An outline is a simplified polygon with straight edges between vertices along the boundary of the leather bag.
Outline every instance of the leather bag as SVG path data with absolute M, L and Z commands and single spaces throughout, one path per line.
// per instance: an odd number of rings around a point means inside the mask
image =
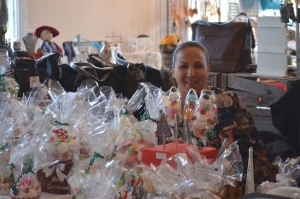
M 100 68 L 112 68 L 112 70 L 97 70 L 98 77 L 103 79 L 104 81 L 99 82 L 99 86 L 110 86 L 114 89 L 115 93 L 120 93 L 129 99 L 135 93 L 138 88 L 138 82 L 149 82 L 159 88 L 162 86 L 160 71 L 154 68 L 152 68 L 142 63 L 134 63 L 128 62 L 121 57 L 123 56 L 118 57 L 123 60 L 120 62 L 117 61 L 117 64 L 113 64 L 104 58 L 98 55 L 90 55 L 88 61 L 96 66 Z M 109 72 L 109 75 L 106 74 Z
M 29 94 L 33 85 L 32 80 L 33 77 L 34 79 L 39 76 L 36 69 L 36 63 L 34 58 L 26 52 L 24 51 L 19 51 L 15 54 L 16 58 L 13 62 L 14 74 L 14 79 L 16 80 L 20 87 L 18 94 L 18 97 L 22 97 L 24 93 L 25 95 Z
M 253 70 L 251 56 L 251 48 L 255 48 L 255 43 L 250 20 L 246 13 L 240 13 L 234 18 L 230 21 L 225 23 L 213 23 L 202 20 L 195 21 L 192 25 L 192 40 L 199 42 L 207 48 L 209 56 L 210 72 L 222 72 L 226 73 L 245 72 L 254 72 Z M 242 16 L 247 17 L 247 22 L 234 22 L 235 18 Z

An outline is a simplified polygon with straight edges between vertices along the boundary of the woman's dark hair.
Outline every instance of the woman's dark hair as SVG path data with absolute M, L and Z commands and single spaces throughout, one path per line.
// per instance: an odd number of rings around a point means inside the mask
M 177 55 L 180 51 L 186 48 L 195 47 L 201 50 L 205 53 L 205 57 L 207 65 L 209 65 L 209 57 L 207 49 L 201 44 L 197 42 L 193 41 L 187 41 L 185 42 L 184 42 L 178 45 L 175 50 L 173 54 L 172 63 L 174 67 L 175 65 L 175 63 Z

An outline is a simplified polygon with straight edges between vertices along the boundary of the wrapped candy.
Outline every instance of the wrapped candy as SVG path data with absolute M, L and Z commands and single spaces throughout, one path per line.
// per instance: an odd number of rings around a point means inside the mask
M 191 123 L 191 127 L 195 138 L 200 139 L 204 146 L 205 144 L 206 146 L 207 138 L 207 133 L 213 130 L 215 122 L 214 121 L 215 116 L 217 108 L 215 107 L 217 107 L 214 103 L 214 94 L 213 92 L 209 90 L 203 89 L 200 96 L 198 105 L 196 107 L 192 112 L 191 115 L 192 120 Z M 200 146 L 202 145 L 197 144 Z
M 162 162 L 158 168 L 154 172 L 148 171 L 144 172 L 149 179 L 154 190 L 152 193 L 148 193 L 148 198 L 186 198 L 190 195 L 197 193 L 197 189 L 194 183 L 192 182 L 190 177 L 193 169 L 193 167 L 186 154 L 179 153 L 164 160 Z
M 41 187 L 44 192 L 60 194 L 65 194 L 69 193 L 69 188 L 67 180 L 66 180 L 74 163 L 79 159 L 79 146 L 77 137 L 73 127 L 85 114 L 83 113 L 88 113 L 87 108 L 89 107 L 88 102 L 76 99 L 77 93 L 66 93 L 62 92 L 49 106 L 46 111 L 44 119 L 48 120 L 48 128 L 43 130 L 43 133 L 38 136 L 37 143 L 37 150 L 35 154 L 35 168 L 39 181 L 41 181 Z M 47 118 L 47 115 L 52 115 L 54 118 Z M 83 115 L 78 114 L 79 112 Z
M 219 192 L 220 188 L 226 185 L 235 186 L 235 181 L 242 181 L 243 168 L 242 159 L 239 150 L 237 142 L 234 142 L 228 146 L 226 138 L 219 152 L 217 160 L 213 163 L 206 159 L 202 157 L 197 156 L 193 156 L 194 161 L 194 170 L 192 176 L 192 180 L 196 185 L 198 189 L 207 189 L 213 192 Z
M 172 126 L 174 126 L 176 121 L 175 119 L 175 115 L 181 115 L 181 107 L 180 94 L 177 89 L 176 87 L 171 87 L 168 98 L 169 102 L 168 111 L 168 123 Z
M 35 141 L 35 137 L 32 133 L 28 133 L 21 137 L 17 145 L 14 145 L 11 150 L 10 164 L 11 166 L 11 175 L 17 176 L 12 179 L 12 184 L 10 192 L 11 197 L 15 199 L 19 198 L 30 199 L 38 199 L 41 194 L 41 185 L 37 178 L 36 174 L 33 170 L 33 164 L 34 148 L 33 148 Z
M 190 89 L 188 92 L 188 94 L 186 95 L 184 107 L 184 118 L 185 118 L 191 121 L 192 120 L 196 119 L 192 117 L 191 118 L 191 114 L 193 110 L 197 107 L 198 103 L 198 97 L 196 91 L 194 89 Z
M 17 95 L 19 90 L 19 86 L 17 82 L 13 78 L 2 75 L 0 75 L 0 99 L 4 98 L 9 99 L 15 99 Z
M 12 168 L 13 169 L 11 165 L 6 165 L 6 166 L 1 168 L 0 171 L 0 195 L 9 195 L 10 193 L 10 189 L 14 180 L 14 176 L 12 172 Z
M 145 105 L 147 110 L 148 110 L 150 117 L 151 118 L 157 121 L 158 120 L 159 120 L 161 113 L 160 115 L 160 110 L 162 110 L 163 111 L 165 115 L 167 115 L 167 111 L 163 100 L 166 96 L 167 97 L 165 92 L 155 86 L 154 86 L 149 83 L 141 83 L 142 86 L 144 86 L 146 92 L 145 101 Z
M 263 193 L 267 193 L 267 192 L 279 187 L 288 186 L 296 186 L 296 188 L 300 178 L 300 164 L 299 166 L 300 157 L 294 158 L 288 158 L 284 161 L 279 157 L 281 156 L 276 156 L 272 164 L 278 166 L 279 172 L 276 176 L 276 178 L 277 182 L 272 182 L 266 181 L 257 186 L 257 192 Z

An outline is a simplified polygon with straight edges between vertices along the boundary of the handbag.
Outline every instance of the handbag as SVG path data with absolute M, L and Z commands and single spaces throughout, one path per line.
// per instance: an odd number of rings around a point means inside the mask
M 39 81 L 39 76 L 36 69 L 36 63 L 34 58 L 26 52 L 24 51 L 20 51 L 16 53 L 16 58 L 13 63 L 14 73 L 14 78 L 18 84 L 19 84 L 20 88 L 18 92 L 18 97 L 22 97 L 24 95 L 22 94 L 28 95 L 31 91 L 31 89 L 36 81 Z
M 160 71 L 154 68 L 152 68 L 142 63 L 130 63 L 123 59 L 120 54 L 121 63 L 117 61 L 117 64 L 112 63 L 106 59 L 98 55 L 90 55 L 88 61 L 100 68 L 104 67 L 112 69 L 110 70 L 97 70 L 98 77 L 104 81 L 99 82 L 99 86 L 109 86 L 113 88 L 116 93 L 121 93 L 124 97 L 131 98 L 138 88 L 138 82 L 149 82 L 157 87 L 161 87 L 162 83 L 160 73 Z M 109 75 L 105 77 L 108 71 Z
M 195 21 L 192 25 L 192 40 L 200 43 L 204 45 L 207 49 L 209 56 L 210 72 L 222 72 L 226 73 L 245 72 L 254 72 L 252 67 L 251 52 L 251 48 L 255 48 L 255 43 L 250 20 L 246 13 L 240 13 L 230 21 L 225 23 L 213 23 L 202 20 Z M 241 16 L 245 16 L 247 18 L 247 22 L 234 22 L 234 19 Z
M 59 69 L 59 63 L 60 53 L 50 53 L 46 55 L 45 55 L 40 58 L 36 60 L 36 67 L 40 77 L 40 83 L 44 83 L 44 82 L 48 77 L 53 80 L 57 80 L 61 75 Z

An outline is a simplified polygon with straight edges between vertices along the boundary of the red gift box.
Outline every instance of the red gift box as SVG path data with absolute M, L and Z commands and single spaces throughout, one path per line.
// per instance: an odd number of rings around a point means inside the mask
M 179 153 L 186 153 L 188 157 L 192 158 L 190 156 L 190 155 L 186 149 L 186 144 L 178 143 L 177 144 L 177 152 L 176 149 L 176 144 L 174 143 L 170 143 L 165 145 L 165 150 L 163 149 L 163 145 L 161 145 L 153 147 L 147 147 L 143 148 L 142 153 L 142 162 L 145 164 L 150 165 L 151 162 L 154 166 L 159 166 L 162 160 Z M 215 161 L 217 157 L 217 149 L 212 147 L 204 147 L 203 149 L 199 150 L 198 150 L 200 154 L 205 155 L 207 159 L 211 159 L 211 160 Z

